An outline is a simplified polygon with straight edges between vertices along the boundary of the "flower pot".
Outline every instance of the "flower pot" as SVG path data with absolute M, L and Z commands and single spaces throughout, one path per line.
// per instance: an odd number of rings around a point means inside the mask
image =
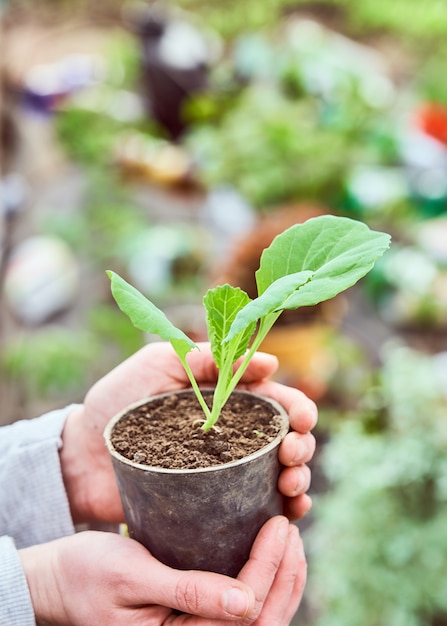
M 174 568 L 207 570 L 236 576 L 248 558 L 252 544 L 260 528 L 270 517 L 282 513 L 283 501 L 277 487 L 280 466 L 277 455 L 279 445 L 289 428 L 288 416 L 282 407 L 271 400 L 250 392 L 235 391 L 227 405 L 239 398 L 251 396 L 257 406 L 267 407 L 275 417 L 277 433 L 265 446 L 243 458 L 218 465 L 188 469 L 174 469 L 150 466 L 130 460 L 121 454 L 112 443 L 112 437 L 121 420 L 126 419 L 136 410 L 150 408 L 151 404 L 173 394 L 164 394 L 139 402 L 126 409 L 110 421 L 105 431 L 105 438 L 111 457 L 123 505 L 129 535 L 144 545 L 157 559 Z M 193 393 L 189 390 L 173 393 L 177 398 Z M 244 415 L 240 415 L 240 422 L 244 423 Z

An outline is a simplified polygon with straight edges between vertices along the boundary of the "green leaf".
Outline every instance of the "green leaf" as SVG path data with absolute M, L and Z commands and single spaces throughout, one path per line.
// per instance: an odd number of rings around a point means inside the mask
M 270 314 L 289 308 L 288 303 L 293 294 L 312 279 L 314 274 L 310 271 L 304 271 L 291 274 L 278 279 L 267 288 L 262 295 L 248 303 L 237 315 L 228 333 L 225 337 L 225 341 L 230 341 L 237 334 L 247 328 L 251 328 L 259 320 Z
M 250 298 L 242 289 L 226 284 L 209 290 L 205 295 L 203 300 L 207 315 L 206 319 L 208 332 L 208 337 L 211 343 L 211 347 L 214 360 L 219 368 L 223 367 L 228 350 L 228 346 L 223 346 L 222 342 L 227 335 L 232 324 L 238 312 L 251 302 Z M 256 324 L 244 325 L 241 333 L 233 333 L 232 339 L 235 339 L 232 349 L 232 363 L 244 354 L 247 348 L 251 337 L 254 332 Z
M 186 334 L 171 323 L 164 313 L 142 294 L 113 271 L 106 271 L 111 281 L 111 287 L 112 293 L 120 309 L 128 316 L 135 327 L 145 332 L 157 335 L 162 339 L 170 342 L 181 359 L 184 360 L 187 353 L 197 346 Z
M 261 256 L 260 268 L 255 272 L 259 295 L 263 294 L 269 286 L 282 276 L 308 270 L 314 272 L 312 279 L 291 296 L 285 308 L 294 309 L 303 306 L 310 306 L 331 298 L 353 285 L 371 270 L 375 262 L 386 250 L 390 244 L 390 238 L 388 234 L 370 230 L 366 224 L 347 218 L 324 215 L 293 226 L 277 236 Z

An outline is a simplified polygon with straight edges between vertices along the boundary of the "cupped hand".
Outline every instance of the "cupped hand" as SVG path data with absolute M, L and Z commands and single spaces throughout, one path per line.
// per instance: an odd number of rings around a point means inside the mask
M 177 356 L 169 343 L 156 342 L 145 346 L 98 381 L 87 394 L 83 404 L 74 410 L 67 419 L 63 434 L 63 446 L 61 452 L 61 465 L 74 522 L 122 522 L 124 518 L 120 499 L 108 452 L 105 446 L 103 432 L 108 421 L 129 404 L 152 395 L 189 387 L 190 383 Z M 300 519 L 309 509 L 312 503 L 307 493 L 310 482 L 310 472 L 306 464 L 312 458 L 315 448 L 315 441 L 311 431 L 317 420 L 317 410 L 315 404 L 298 389 L 285 386 L 270 380 L 278 365 L 276 357 L 263 353 L 257 353 L 252 360 L 239 386 L 259 393 L 277 400 L 289 413 L 291 430 L 280 445 L 279 458 L 284 467 L 279 480 L 279 488 L 285 497 L 285 514 L 291 519 Z M 217 372 L 208 343 L 201 343 L 198 350 L 192 351 L 188 356 L 188 362 L 199 384 L 203 386 L 211 386 L 216 382 Z
M 208 572 L 174 570 L 160 563 L 141 545 L 134 540 L 111 533 L 88 531 L 19 551 L 30 592 L 37 623 L 49 626 L 119 626 L 124 625 L 143 626 L 228 626 L 232 625 L 287 626 L 298 608 L 306 581 L 306 562 L 297 528 L 283 517 L 279 516 L 268 521 L 261 530 L 253 546 L 249 559 L 236 579 Z

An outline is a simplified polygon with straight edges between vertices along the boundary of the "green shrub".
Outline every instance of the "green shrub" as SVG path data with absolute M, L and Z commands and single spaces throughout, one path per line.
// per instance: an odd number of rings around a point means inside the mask
M 322 465 L 330 484 L 329 491 L 314 500 L 315 522 L 308 535 L 311 566 L 307 595 L 316 612 L 313 626 L 438 626 L 447 623 L 447 582 L 445 574 L 445 549 L 447 542 L 447 401 L 445 381 L 445 355 L 429 356 L 406 347 L 392 346 L 387 350 L 374 402 L 351 419 L 341 420 L 322 455 Z

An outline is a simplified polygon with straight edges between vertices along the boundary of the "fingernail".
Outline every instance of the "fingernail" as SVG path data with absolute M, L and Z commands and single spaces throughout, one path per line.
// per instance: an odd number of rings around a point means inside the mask
M 237 587 L 231 587 L 224 592 L 223 597 L 223 606 L 225 611 L 230 615 L 238 617 L 246 617 L 250 611 L 251 601 L 248 593 L 245 591 Z
M 301 462 L 301 461 L 304 456 L 306 452 L 305 446 L 302 441 L 299 438 L 295 443 L 295 452 L 294 457 L 291 465 Z
M 297 526 L 292 524 L 293 532 L 292 530 L 291 537 L 297 553 L 298 557 L 301 558 L 305 559 L 304 547 L 303 544 L 299 530 Z
M 287 519 L 283 518 L 278 525 L 278 531 L 277 529 L 278 537 L 281 541 L 285 542 L 287 539 L 289 528 L 289 523 Z
M 297 467 L 296 469 L 295 467 L 295 474 L 296 478 L 295 487 L 292 493 L 291 492 L 291 497 L 295 497 L 303 492 L 306 486 L 306 478 L 303 473 L 302 469 Z
M 312 421 L 310 430 L 311 430 L 315 427 L 318 422 L 318 409 L 315 403 L 316 402 L 311 401 L 310 405 L 310 409 L 311 421 Z

